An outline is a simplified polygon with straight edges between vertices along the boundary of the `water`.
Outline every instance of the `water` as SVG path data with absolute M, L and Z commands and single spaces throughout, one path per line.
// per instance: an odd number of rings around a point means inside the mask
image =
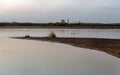
M 26 35 L 37 36 L 43 37 L 44 36 L 49 36 L 47 35 L 51 32 L 55 32 L 58 37 L 80 37 L 85 38 L 83 37 L 90 38 L 109 38 L 120 39 L 120 30 L 118 29 L 0 29 L 0 36 L 6 36 L 10 37 L 11 36 L 22 36 Z
M 0 32 L 0 75 L 120 75 L 120 59 L 110 55 L 103 52 L 92 50 L 81 48 L 77 48 L 69 45 L 57 43 L 48 42 L 36 41 L 30 40 L 26 40 L 12 39 L 8 37 L 13 36 L 22 36 L 26 34 L 29 34 L 33 36 L 47 36 L 49 32 L 54 32 L 60 37 L 83 37 L 110 38 L 116 38 L 116 39 L 120 38 L 119 35 L 120 30 L 86 30 L 63 29 L 65 30 L 61 29 L 57 30 L 58 29 L 53 30 L 55 29 L 1 29 Z

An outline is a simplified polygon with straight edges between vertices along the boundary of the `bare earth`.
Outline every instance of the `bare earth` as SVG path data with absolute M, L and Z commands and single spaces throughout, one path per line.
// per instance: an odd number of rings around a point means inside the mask
M 41 41 L 45 41 L 54 42 L 63 43 L 78 47 L 86 48 L 90 49 L 97 50 L 105 52 L 109 54 L 117 57 L 120 58 L 120 39 L 108 39 L 94 38 L 57 38 L 43 37 L 13 37 L 11 38 L 20 39 L 35 40 Z

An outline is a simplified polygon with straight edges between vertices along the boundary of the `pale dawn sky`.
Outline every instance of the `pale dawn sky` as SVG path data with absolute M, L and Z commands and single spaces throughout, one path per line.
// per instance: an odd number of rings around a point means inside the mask
M 86 22 L 97 22 L 114 23 L 119 22 L 120 24 L 120 15 L 119 17 L 120 9 L 120 0 L 0 0 L 0 22 L 10 22 L 14 21 L 21 22 L 56 22 L 61 20 L 62 19 L 67 19 L 69 17 L 71 22 L 79 22 L 77 21 Z

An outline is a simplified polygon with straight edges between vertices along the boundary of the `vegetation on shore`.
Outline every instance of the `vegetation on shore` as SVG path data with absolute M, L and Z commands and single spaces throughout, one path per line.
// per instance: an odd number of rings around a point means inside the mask
M 56 34 L 53 32 L 51 32 L 48 37 L 52 38 L 56 38 Z

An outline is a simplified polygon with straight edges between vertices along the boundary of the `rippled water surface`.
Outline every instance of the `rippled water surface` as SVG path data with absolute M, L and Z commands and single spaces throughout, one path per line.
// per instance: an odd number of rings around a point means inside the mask
M 22 36 L 28 34 L 32 36 L 47 36 L 49 32 L 54 32 L 60 37 L 86 37 L 105 38 L 114 38 L 119 39 L 120 30 L 86 30 L 62 29 L 17 29 L 1 29 L 0 32 L 0 75 L 120 75 L 120 59 L 117 58 L 113 56 L 107 54 L 103 52 L 92 50 L 81 48 L 79 48 L 68 45 L 58 43 L 46 42 L 30 40 L 26 40 L 12 39 L 8 37 L 15 36 Z

